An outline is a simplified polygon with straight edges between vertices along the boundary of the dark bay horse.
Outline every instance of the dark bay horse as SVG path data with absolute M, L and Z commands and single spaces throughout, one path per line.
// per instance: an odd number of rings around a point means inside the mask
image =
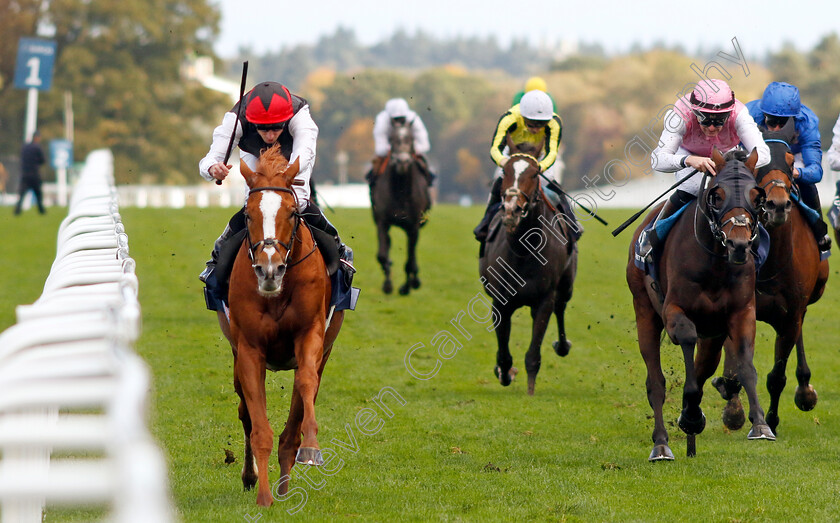
M 394 123 L 390 136 L 391 152 L 384 162 L 380 173 L 374 173 L 375 180 L 371 193 L 371 198 L 373 217 L 377 227 L 379 245 L 377 259 L 382 268 L 385 278 L 382 288 L 384 293 L 390 294 L 394 288 L 391 279 L 391 261 L 389 257 L 391 242 L 389 231 L 391 226 L 397 226 L 405 231 L 407 238 L 407 259 L 405 265 L 406 282 L 399 288 L 400 295 L 406 295 L 413 289 L 419 288 L 421 283 L 418 274 L 419 270 L 416 255 L 416 247 L 419 237 L 419 231 L 424 222 L 424 214 L 430 204 L 429 184 L 423 168 L 420 164 L 414 152 L 414 139 L 408 123 L 400 124 Z
M 694 436 L 705 428 L 705 417 L 700 406 L 705 381 L 712 376 L 718 365 L 723 344 L 727 336 L 733 340 L 739 380 L 747 391 L 753 425 L 749 439 L 774 439 L 758 400 L 756 388 L 757 374 L 752 362 L 755 336 L 755 268 L 750 246 L 756 234 L 758 209 L 762 203 L 763 193 L 756 185 L 753 172 L 758 155 L 754 150 L 746 162 L 727 156 L 728 161 L 715 149 L 712 156 L 718 174 L 695 202 L 690 203 L 666 238 L 659 266 L 658 292 L 648 276 L 634 264 L 634 246 L 644 226 L 659 213 L 656 207 L 636 230 L 631 244 L 627 269 L 627 281 L 633 296 L 639 347 L 647 368 L 647 396 L 654 413 L 653 447 L 649 461 L 673 460 L 663 416 L 666 386 L 660 359 L 660 337 L 664 328 L 673 343 L 681 346 L 685 367 L 685 378 L 679 426 L 687 435 L 688 456 L 695 455 Z
M 501 316 L 500 325 L 495 329 L 498 344 L 497 363 L 494 371 L 503 386 L 509 385 L 517 370 L 513 368 L 509 345 L 512 313 L 525 306 L 531 307 L 532 325 L 531 341 L 525 359 L 525 364 L 528 376 L 528 394 L 533 395 L 537 375 L 541 365 L 540 349 L 552 312 L 556 316 L 559 339 L 552 345 L 559 356 L 567 356 L 571 345 L 566 338 L 564 320 L 566 305 L 571 298 L 577 265 L 577 250 L 569 230 L 570 225 L 549 203 L 540 187 L 538 162 L 534 156 L 516 152 L 504 166 L 502 184 L 503 206 L 491 226 L 483 255 L 479 261 L 479 271 L 486 291 L 493 299 L 493 306 Z
M 791 195 L 796 193 L 792 172 L 794 157 L 791 153 L 789 144 L 795 132 L 792 120 L 784 128 L 777 132 L 763 131 L 764 136 L 771 153 L 771 162 L 757 171 L 758 184 L 766 191 L 766 201 L 761 219 L 770 234 L 771 244 L 767 260 L 760 270 L 756 282 L 756 295 L 757 319 L 771 325 L 776 333 L 774 366 L 768 375 L 766 385 L 771 398 L 766 417 L 771 430 L 777 435 L 779 401 L 786 384 L 786 365 L 795 344 L 797 360 L 796 375 L 798 383 L 794 396 L 794 403 L 802 411 L 812 410 L 817 402 L 817 394 L 810 382 L 811 372 L 806 362 L 802 331 L 807 306 L 817 301 L 823 295 L 829 272 L 828 260 L 822 260 L 815 240 L 801 208 L 793 200 Z M 740 385 L 735 375 L 734 363 L 727 355 L 723 377 L 714 379 L 712 383 L 728 402 L 722 419 L 728 428 L 737 431 L 743 424 L 744 416 L 738 393 Z
M 231 344 L 234 357 L 234 387 L 240 398 L 239 413 L 245 436 L 245 451 L 242 481 L 246 491 L 258 483 L 257 504 L 268 507 L 273 501 L 268 476 L 268 461 L 272 448 L 273 433 L 267 418 L 265 370 L 295 370 L 294 383 L 288 420 L 278 440 L 278 456 L 282 477 L 277 494 L 285 494 L 288 488 L 288 476 L 295 462 L 310 465 L 323 465 L 323 460 L 316 437 L 318 429 L 315 413 L 315 402 L 322 373 L 343 320 L 343 311 L 332 313 L 330 307 L 331 283 L 322 257 L 308 228 L 299 214 L 299 205 L 292 187 L 299 163 L 289 164 L 276 145 L 261 154 L 256 172 L 251 172 L 243 162 L 241 169 L 250 189 L 246 205 L 247 236 L 237 256 L 230 279 L 230 320 L 220 313 L 220 325 Z

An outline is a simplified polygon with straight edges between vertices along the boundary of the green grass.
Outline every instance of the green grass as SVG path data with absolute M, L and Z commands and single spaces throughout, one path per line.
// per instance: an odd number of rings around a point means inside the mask
M 679 349 L 667 344 L 664 359 L 669 395 L 665 412 L 676 462 L 650 464 L 652 420 L 645 392 L 645 368 L 638 352 L 631 299 L 624 277 L 629 230 L 616 239 L 608 233 L 632 211 L 603 211 L 611 227 L 589 222 L 580 246 L 579 274 L 567 315 L 567 330 L 574 347 L 567 358 L 558 358 L 549 347 L 557 332 L 553 322 L 547 334 L 535 397 L 526 396 L 523 359 L 530 332 L 530 315 L 521 309 L 515 319 L 511 353 L 524 374 L 506 389 L 492 377 L 496 347 L 495 336 L 467 317 L 461 321 L 471 337 L 451 359 L 439 359 L 430 339 L 445 328 L 456 334 L 450 322 L 482 290 L 477 277 L 477 245 L 470 234 L 483 209 L 439 206 L 422 232 L 418 257 L 423 287 L 409 297 L 382 295 L 373 224 L 368 210 L 341 210 L 329 216 L 355 250 L 358 270 L 355 284 L 363 289 L 357 312 L 349 312 L 323 378 L 317 405 L 320 446 L 333 449 L 332 476 L 310 469 L 308 484 L 296 467 L 291 486 L 307 493 L 306 502 L 293 516 L 300 520 L 425 521 L 429 520 L 498 521 L 837 521 L 840 369 L 837 340 L 838 273 L 834 268 L 824 298 L 809 311 L 805 340 L 819 402 L 814 412 L 801 413 L 793 406 L 794 363 L 788 365 L 789 382 L 782 399 L 778 442 L 748 442 L 745 429 L 730 433 L 719 422 L 723 402 L 707 385 L 703 406 L 708 419 L 706 430 L 697 438 L 698 457 L 685 458 L 685 436 L 677 428 L 683 371 Z M 211 312 L 205 311 L 198 276 L 212 244 L 233 211 L 221 209 L 147 210 L 122 209 L 138 274 L 144 326 L 137 350 L 154 372 L 150 427 L 168 459 L 170 485 L 180 519 L 190 522 L 245 521 L 262 513 L 261 522 L 285 521 L 300 497 L 261 510 L 255 504 L 255 492 L 242 492 L 240 479 L 243 439 L 232 382 L 232 356 Z M 2 209 L 11 225 L 0 231 L 3 270 L 0 276 L 0 329 L 14 322 L 14 306 L 38 297 L 52 259 L 59 212 L 13 220 L 10 209 Z M 292 374 L 269 374 L 269 419 L 276 435 L 283 429 L 290 397 Z M 772 364 L 772 332 L 763 324 L 759 326 L 756 361 L 763 407 L 770 401 L 762 383 Z M 383 423 L 376 434 L 364 435 L 354 420 L 363 408 L 379 412 Z M 404 367 L 405 352 L 420 342 L 411 362 L 419 371 L 430 371 L 438 358 L 442 367 L 431 380 L 416 380 Z M 405 405 L 386 399 L 394 417 L 386 417 L 372 399 L 387 386 L 404 398 Z M 404 234 L 393 231 L 395 269 L 404 263 Z M 356 437 L 356 453 L 334 443 L 348 441 L 347 425 Z M 274 453 L 269 474 L 273 482 L 280 478 Z M 225 465 L 225 449 L 233 450 L 238 462 Z M 85 518 L 59 512 L 48 520 Z M 402 283 L 401 270 L 394 270 L 396 286 Z

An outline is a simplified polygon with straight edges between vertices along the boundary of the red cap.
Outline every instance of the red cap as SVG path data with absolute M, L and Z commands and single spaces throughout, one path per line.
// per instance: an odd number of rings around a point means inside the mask
M 246 98 L 246 118 L 248 122 L 255 124 L 272 124 L 286 122 L 294 116 L 292 101 L 290 93 L 286 87 L 276 82 L 264 82 L 254 87 Z

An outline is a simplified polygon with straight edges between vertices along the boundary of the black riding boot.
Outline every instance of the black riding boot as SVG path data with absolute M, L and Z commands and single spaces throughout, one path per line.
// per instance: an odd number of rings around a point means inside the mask
M 307 206 L 301 214 L 306 223 L 311 227 L 324 231 L 335 239 L 341 261 L 347 265 L 354 273 L 356 271 L 353 265 L 354 257 L 353 250 L 341 240 L 337 230 L 325 216 L 322 210 L 311 200 Z
M 654 226 L 649 229 L 643 230 L 639 237 L 639 254 L 649 263 L 652 261 L 651 254 L 654 248 L 659 247 L 661 240 L 657 235 L 655 229 L 655 224 L 661 220 L 666 219 L 696 197 L 689 193 L 678 189 L 669 198 L 654 221 Z
M 831 244 L 831 239 L 828 233 L 828 228 L 823 218 L 821 205 L 819 199 L 819 194 L 814 184 L 804 184 L 798 184 L 799 193 L 803 203 L 819 213 L 818 219 L 809 223 L 816 240 L 820 252 L 826 252 L 830 250 Z
M 228 281 L 236 255 L 242 240 L 241 232 L 246 229 L 246 225 L 243 208 L 233 215 L 225 229 L 214 244 L 210 260 L 206 262 L 206 267 L 198 277 L 205 285 L 204 291 L 206 305 L 209 310 L 220 310 L 221 302 L 227 298 Z
M 486 240 L 489 230 L 489 226 L 498 205 L 502 201 L 501 194 L 502 177 L 497 177 L 494 181 L 489 195 L 488 202 L 483 218 L 474 230 L 475 239 L 483 245 Z

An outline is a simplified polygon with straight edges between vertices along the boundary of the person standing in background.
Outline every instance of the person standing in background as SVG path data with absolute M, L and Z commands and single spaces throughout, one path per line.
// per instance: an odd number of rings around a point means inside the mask
M 46 211 L 43 205 L 42 186 L 42 181 L 39 170 L 41 165 L 46 162 L 44 153 L 40 144 L 40 133 L 36 131 L 32 135 L 32 140 L 23 147 L 21 153 L 21 177 L 19 191 L 19 198 L 14 211 L 15 216 L 20 214 L 24 197 L 29 190 L 33 191 L 40 214 L 45 214 Z

